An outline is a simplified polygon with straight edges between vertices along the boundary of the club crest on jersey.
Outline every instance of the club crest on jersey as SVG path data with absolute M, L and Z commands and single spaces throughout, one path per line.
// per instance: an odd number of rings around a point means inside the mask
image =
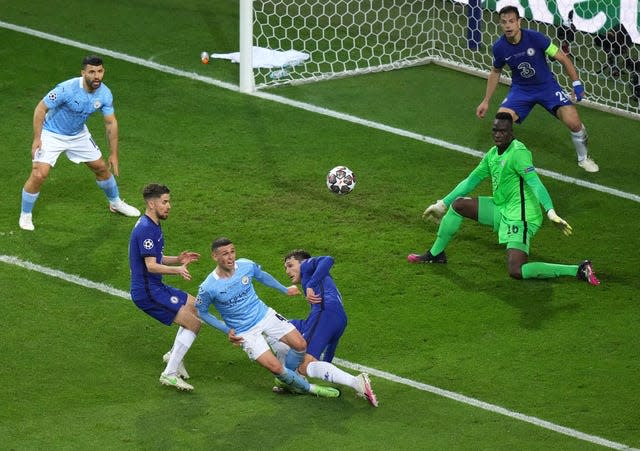
M 177 304 L 179 301 L 178 297 L 176 296 L 171 296 L 170 298 L 170 302 L 173 304 Z
M 536 52 L 534 48 L 528 48 L 526 52 L 529 57 L 533 56 Z
M 143 247 L 147 250 L 149 250 L 153 248 L 154 246 L 154 244 L 152 239 L 145 239 L 143 242 Z
M 243 276 L 241 280 L 241 282 L 243 285 L 247 285 L 249 282 L 249 277 L 247 276 Z
M 95 109 L 99 109 L 101 107 L 101 103 L 100 100 L 95 100 L 94 104 L 93 105 Z
M 58 100 L 57 99 L 57 94 L 55 92 L 51 91 L 48 95 L 49 100 L 54 101 Z

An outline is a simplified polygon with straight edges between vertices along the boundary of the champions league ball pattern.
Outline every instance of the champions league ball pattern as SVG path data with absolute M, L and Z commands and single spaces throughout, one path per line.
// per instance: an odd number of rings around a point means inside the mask
M 356 183 L 356 176 L 347 166 L 336 166 L 328 172 L 326 179 L 327 186 L 333 193 L 341 195 L 349 194 L 355 187 Z

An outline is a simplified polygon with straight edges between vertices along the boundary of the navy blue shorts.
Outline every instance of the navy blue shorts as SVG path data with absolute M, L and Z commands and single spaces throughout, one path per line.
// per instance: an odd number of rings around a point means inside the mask
M 175 288 L 165 285 L 161 285 L 139 290 L 132 291 L 131 294 L 132 299 L 136 306 L 149 315 L 164 324 L 171 325 L 181 307 L 186 304 L 188 297 L 187 293 Z
M 574 105 L 558 83 L 554 81 L 546 86 L 542 89 L 538 86 L 512 86 L 509 92 L 499 107 L 509 108 L 514 111 L 518 116 L 517 123 L 522 123 L 533 108 L 537 104 L 543 107 L 551 114 L 555 116 L 558 108 L 565 106 Z
M 289 320 L 300 332 L 307 342 L 307 353 L 319 360 L 330 362 L 332 361 L 339 341 L 347 326 L 347 319 L 345 313 L 326 310 L 313 315 L 305 320 Z

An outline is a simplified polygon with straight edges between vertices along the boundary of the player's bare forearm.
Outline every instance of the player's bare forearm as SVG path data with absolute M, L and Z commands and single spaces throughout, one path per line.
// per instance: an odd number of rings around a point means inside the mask
M 38 104 L 34 110 L 33 122 L 34 140 L 40 140 L 44 121 L 48 109 L 42 100 Z
M 119 150 L 118 123 L 115 115 L 105 116 L 105 127 L 106 135 L 109 146 L 110 152 L 108 160 L 113 173 L 117 176 L 119 175 L 119 158 L 118 154 Z
M 494 68 L 493 67 L 489 74 L 486 87 L 485 96 L 482 101 L 476 109 L 476 113 L 477 117 L 482 118 L 484 117 L 489 108 L 490 101 L 496 89 L 499 82 L 501 71 Z

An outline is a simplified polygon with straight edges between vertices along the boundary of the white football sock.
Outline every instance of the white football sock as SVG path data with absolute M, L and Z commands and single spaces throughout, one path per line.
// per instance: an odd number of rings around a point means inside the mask
M 588 135 L 586 129 L 583 124 L 581 130 L 577 132 L 571 132 L 571 135 L 574 146 L 575 147 L 579 162 L 584 160 L 588 154 Z
M 168 375 L 176 375 L 178 366 L 181 362 L 194 341 L 196 337 L 195 333 L 187 329 L 180 327 L 176 336 L 169 360 L 163 374 Z
M 338 368 L 334 365 L 328 362 L 320 361 L 313 361 L 308 364 L 306 372 L 309 377 L 319 378 L 329 382 L 352 387 L 357 390 L 358 384 L 356 377 Z

